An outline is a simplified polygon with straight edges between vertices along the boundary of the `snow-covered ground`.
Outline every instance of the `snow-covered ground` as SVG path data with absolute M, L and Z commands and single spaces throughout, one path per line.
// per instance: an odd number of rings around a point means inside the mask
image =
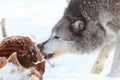
M 0 19 L 5 18 L 6 20 L 6 29 L 8 36 L 12 36 L 19 35 L 29 36 L 38 43 L 40 43 L 42 42 L 49 37 L 50 33 L 52 28 L 55 24 L 60 18 L 63 15 L 65 7 L 67 6 L 66 0 L 18 0 L 0 0 Z M 43 77 L 44 77 L 44 80 L 120 80 L 120 79 L 116 79 L 108 77 L 107 76 L 108 73 L 111 67 L 112 60 L 113 58 L 113 54 L 111 54 L 110 58 L 109 58 L 105 67 L 103 71 L 100 75 L 95 74 L 91 74 L 89 73 L 95 61 L 99 51 L 93 53 L 97 53 L 95 54 L 92 53 L 91 55 L 81 55 L 77 54 L 73 55 L 74 54 L 68 54 L 62 55 L 57 58 L 53 59 L 49 61 L 52 65 L 51 67 L 51 65 L 47 63 L 46 70 L 46 71 Z M 2 34 L 0 30 L 0 38 L 2 38 L 1 35 Z
M 90 71 L 95 61 L 98 54 L 98 52 L 95 53 L 97 54 L 90 54 L 92 55 L 85 54 L 87 55 L 72 54 L 68 54 L 62 55 L 57 58 L 53 59 L 49 61 L 53 66 L 51 66 L 48 62 L 46 69 L 46 71 L 44 75 L 44 79 L 47 80 L 115 80 L 107 76 L 107 74 L 108 74 L 111 67 L 112 62 L 113 54 L 111 54 L 109 60 L 108 58 L 107 64 L 106 64 L 104 69 L 102 73 L 100 74 L 90 74 Z M 118 79 L 114 79 L 116 80 Z

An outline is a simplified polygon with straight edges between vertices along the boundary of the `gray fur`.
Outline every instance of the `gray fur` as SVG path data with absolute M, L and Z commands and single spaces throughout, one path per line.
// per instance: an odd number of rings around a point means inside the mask
M 118 30 L 115 29 L 120 29 L 120 24 L 118 23 L 120 19 L 120 0 L 71 0 L 68 6 L 65 11 L 63 16 L 60 20 L 55 26 L 52 31 L 52 34 L 50 38 L 46 43 L 42 44 L 42 48 L 43 47 L 41 51 L 42 51 L 47 54 L 49 54 L 53 53 L 57 54 L 57 52 L 58 52 L 62 53 L 63 52 L 81 52 L 83 53 L 90 52 L 102 46 L 106 43 L 108 43 L 106 41 L 108 38 L 111 42 L 112 40 L 107 36 L 112 35 L 113 37 L 115 33 L 116 34 Z M 80 21 L 84 23 L 84 25 L 82 29 L 75 30 L 73 25 L 76 21 Z M 59 48 L 54 47 L 54 45 L 57 46 L 58 46 L 62 48 Z M 63 47 L 65 45 L 63 44 L 67 45 L 64 49 Z M 51 47 L 49 46 L 51 43 Z M 57 49 L 60 49 L 61 50 L 58 50 Z M 116 26 L 115 28 L 113 27 Z M 52 48 L 57 48 L 55 49 Z M 111 32 L 112 30 L 112 34 Z M 73 51 L 72 49 L 73 47 Z

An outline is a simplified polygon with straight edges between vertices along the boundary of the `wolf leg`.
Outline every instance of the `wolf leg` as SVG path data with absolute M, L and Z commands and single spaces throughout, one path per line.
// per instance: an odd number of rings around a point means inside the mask
M 98 74 L 103 70 L 106 62 L 110 54 L 110 52 L 115 46 L 115 41 L 111 42 L 111 43 L 104 46 L 100 52 L 94 65 L 92 68 L 91 73 Z
M 113 77 L 120 77 L 120 32 L 118 32 L 117 38 L 117 42 L 114 55 L 113 61 L 110 73 L 109 72 L 108 76 Z

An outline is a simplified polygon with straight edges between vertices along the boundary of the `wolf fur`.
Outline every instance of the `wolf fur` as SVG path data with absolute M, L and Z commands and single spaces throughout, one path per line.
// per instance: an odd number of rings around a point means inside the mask
M 51 57 L 54 57 L 63 53 L 75 53 L 77 52 L 82 54 L 91 52 L 92 51 L 103 48 L 107 45 L 112 43 L 113 41 L 117 41 L 117 43 L 120 43 L 119 38 L 120 38 L 119 34 L 120 36 L 120 0 L 71 0 L 68 6 L 65 11 L 63 16 L 58 22 L 55 26 L 52 31 L 51 37 L 45 42 L 37 46 L 41 46 L 41 51 L 46 54 L 55 54 Z M 120 68 L 120 60 L 115 63 L 116 67 L 112 68 L 111 72 L 112 71 L 113 73 L 112 74 L 116 73 L 116 76 L 120 76 L 120 69 L 117 68 L 117 67 L 119 67 Z M 118 50 L 114 52 L 120 57 L 120 50 Z M 117 72 L 113 72 L 115 70 L 115 68 Z M 115 49 L 118 49 L 118 46 L 116 45 L 117 48 Z M 107 55 L 107 52 L 106 53 Z M 114 63 L 113 64 L 114 66 Z

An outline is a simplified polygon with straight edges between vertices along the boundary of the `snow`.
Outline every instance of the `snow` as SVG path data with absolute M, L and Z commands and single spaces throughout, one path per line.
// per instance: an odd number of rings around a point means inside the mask
M 66 54 L 62 55 L 57 58 L 51 60 L 48 62 L 52 62 L 50 63 L 56 66 L 54 67 L 50 66 L 52 65 L 47 64 L 46 71 L 44 75 L 44 80 L 50 80 L 48 79 L 55 80 L 112 80 L 112 78 L 109 78 L 107 75 L 111 67 L 110 67 L 112 62 L 113 54 L 112 54 L 108 60 L 104 70 L 101 74 L 90 74 L 90 71 L 95 61 L 98 54 L 97 53 L 99 52 L 96 52 L 96 54 L 90 54 L 92 55 L 85 54 L 87 55 L 71 54 Z
M 0 3 L 0 11 L 1 11 L 0 15 L 0 19 L 5 18 L 6 20 L 6 29 L 8 36 L 22 35 L 31 37 L 36 43 L 40 43 L 44 41 L 48 38 L 49 38 L 51 31 L 53 27 L 56 23 L 62 16 L 67 5 L 66 0 L 18 0 L 1 0 Z M 43 76 L 44 79 L 42 80 L 120 80 L 120 78 L 111 78 L 107 76 L 110 70 L 113 58 L 113 54 L 111 54 L 103 71 L 101 74 L 90 74 L 90 71 L 97 57 L 99 51 L 89 54 L 84 55 L 74 54 L 69 54 L 67 53 L 56 58 L 48 61 L 49 62 L 55 66 L 51 66 L 48 62 L 46 66 L 46 71 L 44 75 Z M 2 38 L 1 35 L 2 34 L 0 31 L 0 38 Z M 4 75 L 8 72 L 4 72 L 2 75 Z M 18 77 L 15 78 L 17 79 L 13 79 L 13 80 L 17 80 Z M 17 76 L 20 74 L 16 75 Z M 5 79 L 8 80 L 10 79 Z M 0 75 L 1 76 L 1 73 Z
M 28 69 L 27 71 L 27 68 L 24 72 L 22 68 L 17 69 L 19 68 L 18 67 L 11 63 L 7 63 L 4 67 L 0 69 L 0 80 L 31 80 L 33 79 L 29 79 L 31 78 L 27 76 L 30 75 L 30 70 Z
M 50 34 L 52 28 L 55 24 L 60 18 L 62 16 L 67 3 L 66 2 L 65 0 L 59 0 L 61 1 L 53 0 L 22 0 L 18 1 L 14 0 L 0 0 L 0 21 L 3 17 L 4 18 L 6 19 L 6 29 L 8 36 L 20 35 L 33 36 L 38 37 L 36 38 L 41 40 L 42 37 L 47 34 Z M 0 32 L 0 37 L 1 35 L 1 30 Z

